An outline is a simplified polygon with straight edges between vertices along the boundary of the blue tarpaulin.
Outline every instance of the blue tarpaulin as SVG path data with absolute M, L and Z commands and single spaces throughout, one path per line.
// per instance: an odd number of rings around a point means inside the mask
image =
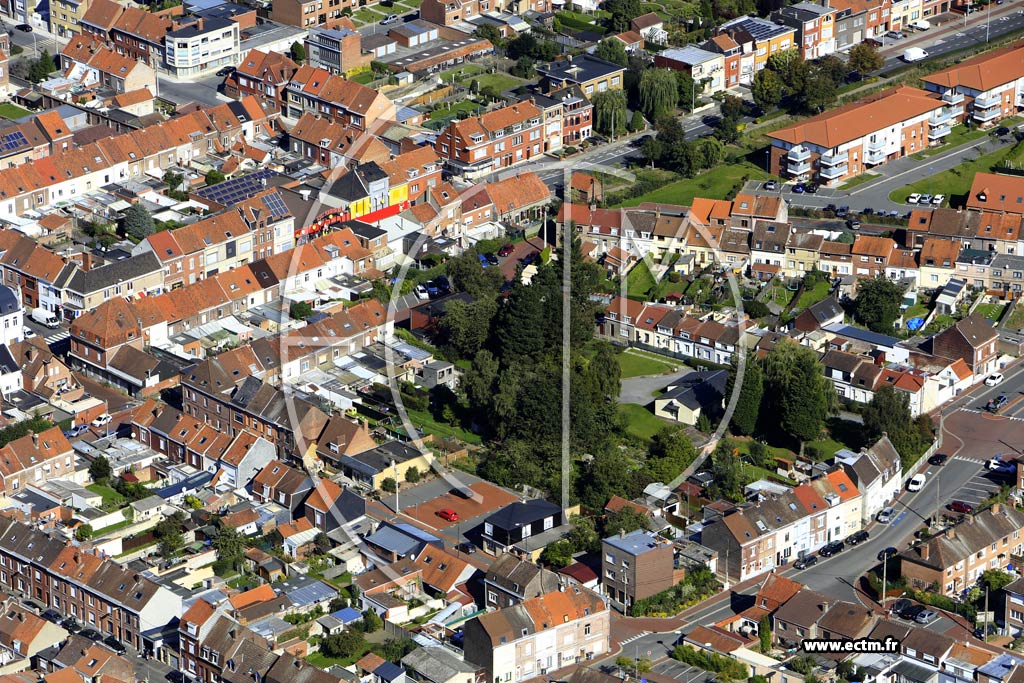
M 907 321 L 906 324 L 907 328 L 911 331 L 915 331 L 921 328 L 924 324 L 924 319 L 919 317 L 915 317 Z

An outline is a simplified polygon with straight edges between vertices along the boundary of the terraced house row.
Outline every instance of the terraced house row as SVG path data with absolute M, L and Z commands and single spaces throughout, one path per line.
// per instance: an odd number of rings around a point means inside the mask
M 162 638 L 158 631 L 182 613 L 181 597 L 148 578 L 109 559 L 102 558 L 86 550 L 55 539 L 29 526 L 7 518 L 0 518 L 0 584 L 5 590 L 34 600 L 63 614 L 73 616 L 80 622 L 141 651 L 153 651 Z

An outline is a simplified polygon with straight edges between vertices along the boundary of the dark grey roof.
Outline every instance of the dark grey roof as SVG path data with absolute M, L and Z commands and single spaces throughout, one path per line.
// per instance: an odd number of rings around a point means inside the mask
M 614 73 L 625 70 L 622 66 L 591 55 L 585 54 L 568 59 L 554 62 L 549 64 L 536 66 L 537 71 L 543 75 L 553 79 L 575 83 L 580 83 L 608 76 Z
M 467 663 L 444 648 L 440 647 L 422 647 L 414 650 L 402 658 L 401 662 L 404 667 L 418 673 L 421 679 L 435 683 L 446 683 L 460 673 L 472 673 L 476 671 L 476 667 Z
M 557 515 L 561 519 L 562 511 L 561 507 L 543 499 L 531 499 L 509 504 L 488 517 L 485 521 L 497 528 L 509 530 L 528 525 L 552 515 Z
M 87 271 L 77 269 L 67 285 L 68 289 L 83 294 L 98 292 L 122 282 L 130 281 L 148 274 L 161 272 L 162 267 L 160 261 L 154 253 L 147 251 L 132 257 L 118 261 Z
M 173 38 L 189 38 L 216 32 L 231 27 L 234 23 L 232 20 L 221 17 L 211 17 L 203 20 L 203 25 L 201 29 L 199 20 L 177 30 L 168 33 L 166 37 Z
M 16 312 L 21 309 L 20 303 L 13 290 L 6 286 L 0 285 L 0 315 L 8 315 Z
M 18 372 L 19 366 L 7 345 L 2 345 L 0 348 L 0 373 Z
M 816 321 L 820 324 L 832 318 L 843 314 L 843 310 L 837 300 L 833 296 L 829 296 L 809 307 L 808 310 L 814 317 Z
M 683 377 L 681 382 L 657 398 L 660 400 L 673 399 L 691 409 L 705 409 L 720 408 L 724 396 L 729 374 L 727 370 L 717 370 L 715 371 L 704 371 L 691 373 Z

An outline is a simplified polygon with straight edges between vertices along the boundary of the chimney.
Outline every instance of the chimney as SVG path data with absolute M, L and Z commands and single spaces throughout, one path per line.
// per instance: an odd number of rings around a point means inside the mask
M 37 450 L 39 446 L 39 437 L 37 433 L 33 433 L 32 436 L 33 445 Z
M 624 529 L 620 529 L 619 534 L 620 539 L 624 539 L 626 535 Z
M 929 560 L 929 545 L 926 543 L 919 546 L 920 557 L 924 560 Z M 954 532 L 950 528 L 949 532 Z
M 822 614 L 823 613 L 827 613 L 828 609 L 829 611 L 830 604 L 828 601 L 824 601 L 821 605 Z
M 26 356 L 27 360 L 31 361 L 35 358 L 36 349 L 32 346 L 28 346 L 26 352 Z
M 951 540 L 955 540 L 956 536 L 955 528 L 949 528 L 946 532 L 946 538 Z
M 992 514 L 999 514 L 1000 512 L 1002 507 L 1001 503 L 996 503 L 992 504 L 991 509 Z
M 969 526 L 974 524 L 974 515 L 969 515 L 967 518 L 966 522 Z

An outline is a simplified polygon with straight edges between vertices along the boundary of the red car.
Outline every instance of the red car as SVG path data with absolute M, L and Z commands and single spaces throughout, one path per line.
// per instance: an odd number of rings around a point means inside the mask
M 510 243 L 506 243 L 497 251 L 498 255 L 502 257 L 506 257 L 512 254 L 514 250 L 514 245 Z
M 948 509 L 954 512 L 965 514 L 970 514 L 973 510 L 973 506 L 967 502 L 961 501 L 954 501 L 949 504 Z
M 446 508 L 445 509 L 441 509 L 436 512 L 437 516 L 438 516 L 445 520 L 452 522 L 458 521 L 459 518 L 457 513 L 453 510 Z

